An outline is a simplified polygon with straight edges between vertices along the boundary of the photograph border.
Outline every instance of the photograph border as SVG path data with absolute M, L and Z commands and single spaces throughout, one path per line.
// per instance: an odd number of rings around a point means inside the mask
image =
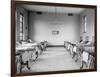
M 76 73 L 81 72 L 88 72 L 97 71 L 97 6 L 95 5 L 90 5 L 76 4 L 61 3 L 55 3 L 45 2 L 41 2 L 27 1 L 19 1 L 11 0 L 11 75 L 12 77 L 17 76 L 26 76 L 37 75 L 52 74 L 68 73 L 73 73 L 78 72 Z M 87 8 L 93 8 L 95 11 L 95 16 L 94 14 L 95 18 L 94 16 L 95 19 L 94 20 L 95 24 L 94 22 L 95 27 L 94 25 L 95 37 L 94 35 L 95 39 L 95 69 L 89 69 L 75 70 L 65 70 L 67 71 L 63 70 L 65 71 L 59 71 L 61 70 L 57 71 L 46 72 L 28 73 L 16 74 L 16 65 L 15 61 L 16 57 L 15 59 L 16 44 L 16 18 L 15 14 L 16 10 L 16 5 L 19 5 L 17 4 L 22 5 L 20 4 L 25 4 L 34 5 L 32 4 L 37 5 L 53 6 L 68 7 L 72 7 Z

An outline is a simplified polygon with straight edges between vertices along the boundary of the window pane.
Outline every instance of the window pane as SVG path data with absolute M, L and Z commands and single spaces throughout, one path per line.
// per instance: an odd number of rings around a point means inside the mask
M 23 30 L 23 27 L 21 22 L 20 24 L 20 32 L 24 31 Z
M 22 36 L 23 33 L 20 32 L 20 36 Z
M 86 24 L 87 26 L 86 21 L 86 16 L 87 15 L 83 16 L 83 32 L 86 32 Z
M 85 23 L 84 21 L 85 32 L 86 32 L 86 15 L 84 19 Z
M 20 14 L 20 22 L 22 22 L 23 18 L 22 14 Z
M 20 36 L 20 40 L 23 40 L 23 38 L 24 37 Z

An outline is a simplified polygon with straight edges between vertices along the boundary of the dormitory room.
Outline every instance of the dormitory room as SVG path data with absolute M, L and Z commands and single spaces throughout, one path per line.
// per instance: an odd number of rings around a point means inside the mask
M 93 69 L 94 69 L 95 61 L 95 55 L 94 57 L 95 51 L 95 20 L 95 10 L 91 8 L 87 8 L 71 7 L 50 6 L 37 5 L 17 5 L 16 8 L 16 69 L 17 73 L 23 73 L 38 72 L 55 71 L 74 70 Z

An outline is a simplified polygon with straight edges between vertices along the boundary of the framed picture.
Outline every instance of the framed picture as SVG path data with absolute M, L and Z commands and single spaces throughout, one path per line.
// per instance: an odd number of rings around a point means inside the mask
M 56 30 L 52 31 L 52 35 L 58 35 L 59 33 L 59 31 L 54 31 Z
M 85 72 L 96 71 L 97 69 L 97 6 L 95 5 L 87 5 L 77 4 L 57 3 L 40 2 L 24 1 L 20 1 L 12 0 L 11 3 L 11 75 L 12 77 L 17 76 L 23 76 L 36 75 L 49 74 L 68 73 L 81 72 Z M 53 35 L 60 35 L 58 36 L 51 36 Z

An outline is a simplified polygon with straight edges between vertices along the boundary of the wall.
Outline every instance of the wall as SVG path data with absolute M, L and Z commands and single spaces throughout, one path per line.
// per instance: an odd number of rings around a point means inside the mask
M 27 29 L 28 25 L 28 14 L 26 10 L 18 6 L 16 8 L 16 41 L 19 41 L 20 39 L 19 30 L 20 32 L 20 20 L 19 22 L 20 18 L 19 20 L 20 16 L 20 14 L 21 12 L 24 16 L 24 22 L 23 26 L 24 36 L 23 35 L 25 41 L 28 37 L 28 27 Z
M 81 22 L 80 25 L 81 26 L 80 29 L 80 36 L 83 36 L 83 39 L 85 39 L 85 36 L 89 36 L 89 40 L 92 40 L 92 36 L 94 36 L 94 9 L 85 9 L 87 10 L 83 10 L 85 11 L 81 13 L 80 20 L 82 20 Z M 87 31 L 86 33 L 83 33 L 83 22 L 82 24 L 83 21 L 82 18 L 85 14 L 86 16 L 86 21 L 87 27 L 86 25 Z
M 41 15 L 37 15 L 36 13 L 32 12 L 30 12 L 29 19 L 30 22 L 28 23 L 30 23 L 29 28 L 30 28 L 29 31 L 29 38 L 33 40 L 38 42 L 41 41 L 47 40 L 48 41 L 50 45 L 63 45 L 65 40 L 69 41 L 72 41 L 79 40 L 79 28 L 80 30 L 79 21 L 79 15 L 69 16 L 66 14 L 59 14 L 55 15 L 54 13 L 44 13 Z M 54 30 L 59 31 L 59 34 L 57 35 L 52 35 L 52 31 Z

